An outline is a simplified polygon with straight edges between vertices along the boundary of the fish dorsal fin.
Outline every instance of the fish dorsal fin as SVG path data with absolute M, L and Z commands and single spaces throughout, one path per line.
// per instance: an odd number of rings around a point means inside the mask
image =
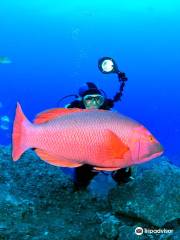
M 75 161 L 74 161 L 67 159 L 66 159 L 62 157 L 53 156 L 48 153 L 45 151 L 41 149 L 35 149 L 36 154 L 43 160 L 47 162 L 52 165 L 56 166 L 65 167 L 71 167 L 69 168 L 78 167 L 82 165 L 82 164 Z
M 37 124 L 44 123 L 56 118 L 62 116 L 76 112 L 78 112 L 82 111 L 82 109 L 74 108 L 70 109 L 64 108 L 53 108 L 55 109 L 50 109 L 42 112 L 38 114 L 34 120 L 34 123 Z

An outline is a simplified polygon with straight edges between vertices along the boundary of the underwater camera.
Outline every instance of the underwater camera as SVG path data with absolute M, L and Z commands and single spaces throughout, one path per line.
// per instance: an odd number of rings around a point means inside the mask
M 104 57 L 100 59 L 99 58 L 98 65 L 99 69 L 101 72 L 106 74 L 111 73 L 118 73 L 119 71 L 117 65 L 113 59 L 109 57 Z

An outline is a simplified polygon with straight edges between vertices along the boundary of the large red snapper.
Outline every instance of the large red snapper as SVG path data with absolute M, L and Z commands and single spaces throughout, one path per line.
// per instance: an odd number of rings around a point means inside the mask
M 33 124 L 29 122 L 23 113 L 19 103 L 17 105 L 16 114 L 14 122 L 13 133 L 13 149 L 12 156 L 14 161 L 18 160 L 25 151 L 30 148 L 34 148 L 39 157 L 52 165 L 64 167 L 77 167 L 86 164 L 94 166 L 94 169 L 99 170 L 111 171 L 147 161 L 159 156 L 163 153 L 163 149 L 161 145 L 147 129 L 139 123 L 116 112 L 101 110 L 66 109 L 62 108 L 48 110 L 39 114 L 36 118 Z

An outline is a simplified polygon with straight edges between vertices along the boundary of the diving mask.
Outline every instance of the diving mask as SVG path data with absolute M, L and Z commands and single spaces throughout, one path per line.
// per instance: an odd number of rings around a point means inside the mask
M 94 108 L 98 109 L 99 108 L 103 105 L 105 100 L 104 96 L 103 96 L 99 94 L 91 94 L 89 95 L 85 95 L 83 98 L 83 102 L 86 108 Z

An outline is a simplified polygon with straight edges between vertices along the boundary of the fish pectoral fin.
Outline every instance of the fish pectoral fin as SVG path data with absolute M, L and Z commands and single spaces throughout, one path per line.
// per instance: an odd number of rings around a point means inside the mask
M 47 122 L 56 118 L 62 116 L 76 112 L 79 112 L 83 110 L 76 108 L 68 109 L 70 108 L 65 109 L 67 108 L 53 108 L 55 109 L 50 109 L 42 112 L 38 114 L 34 120 L 35 125 L 36 124 L 39 124 Z
M 63 157 L 54 156 L 41 149 L 35 149 L 35 151 L 40 158 L 45 161 L 52 165 L 62 167 L 71 167 L 69 168 L 78 167 L 82 165 L 82 164 L 79 163 L 65 158 Z
M 123 142 L 117 135 L 110 130 L 105 130 L 104 135 L 104 142 L 98 146 L 97 153 L 97 157 L 100 158 L 98 157 L 109 159 L 123 159 L 125 155 L 126 154 L 130 151 L 129 147 L 124 143 Z
M 101 167 L 94 167 L 93 169 L 97 170 L 98 171 L 114 171 L 119 169 L 121 168 L 117 168 L 103 167 L 105 168 Z

